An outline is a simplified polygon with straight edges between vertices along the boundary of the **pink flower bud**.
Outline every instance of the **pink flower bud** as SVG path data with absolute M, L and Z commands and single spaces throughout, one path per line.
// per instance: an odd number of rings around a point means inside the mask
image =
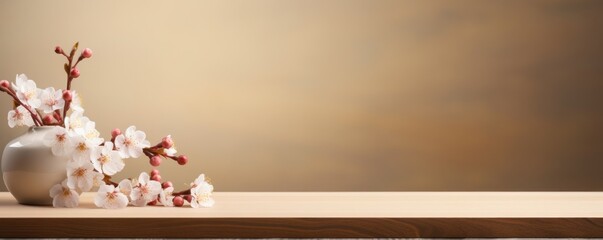
M 76 78 L 78 78 L 80 76 L 80 72 L 77 68 L 73 68 L 70 73 L 71 77 Z
M 182 207 L 184 204 L 184 199 L 180 196 L 176 196 L 175 198 L 174 196 L 173 202 L 174 206 L 178 207 Z
M 71 101 L 73 96 L 71 92 L 72 91 L 67 90 L 63 90 L 63 96 L 62 96 L 65 101 Z
M 0 87 L 2 88 L 6 88 L 7 90 L 10 86 L 10 83 L 6 80 L 1 80 L 0 83 Z
M 116 128 L 112 130 L 111 134 L 113 138 L 115 138 L 121 134 L 121 130 L 118 128 Z
M 168 149 L 172 147 L 174 143 L 170 135 L 167 136 L 163 138 L 161 143 L 163 148 L 164 148 Z
M 151 180 L 157 181 L 160 182 L 161 181 L 161 177 L 158 173 L 157 175 L 153 175 L 151 178 Z
M 55 49 L 55 53 L 59 54 L 63 54 L 64 53 L 62 48 L 60 46 L 56 46 Z
M 159 166 L 160 165 L 162 160 L 160 156 L 156 155 L 150 158 L 150 164 L 155 167 Z
M 84 58 L 90 58 L 92 55 L 92 50 L 89 48 L 85 48 L 82 53 L 81 56 Z
M 178 164 L 181 165 L 185 165 L 188 161 L 188 157 L 184 155 L 182 155 L 178 157 L 177 160 Z
M 158 175 L 159 175 L 159 170 L 155 169 L 151 171 L 151 176 Z
M 185 195 L 184 198 L 186 201 L 191 202 L 192 200 L 192 195 Z
M 52 124 L 55 120 L 53 116 L 51 115 L 47 115 L 42 118 L 44 119 L 42 119 L 44 124 Z
M 147 204 L 147 205 L 152 206 L 156 205 L 158 201 L 156 200 L 158 199 L 156 199 L 152 201 Z
M 162 188 L 165 189 L 169 187 L 173 187 L 173 186 L 172 182 L 168 181 L 163 183 L 162 184 Z
M 57 111 L 59 110 L 55 110 L 55 112 L 53 112 L 53 117 L 58 120 L 59 119 L 61 119 L 61 116 L 59 112 Z

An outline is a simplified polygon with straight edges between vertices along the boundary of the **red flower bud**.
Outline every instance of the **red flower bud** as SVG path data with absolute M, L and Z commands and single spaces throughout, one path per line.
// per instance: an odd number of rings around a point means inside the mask
M 151 180 L 157 181 L 160 182 L 161 181 L 161 177 L 158 173 L 157 175 L 153 175 L 151 178 Z
M 167 136 L 163 138 L 161 143 L 163 148 L 164 148 L 168 149 L 172 147 L 174 143 L 173 140 L 172 140 L 170 135 Z
M 182 155 L 178 157 L 177 160 L 178 164 L 181 165 L 185 165 L 188 161 L 188 157 L 184 155 Z
M 64 53 L 62 48 L 60 46 L 56 46 L 55 49 L 55 53 L 59 54 L 63 54 Z
M 173 187 L 173 186 L 172 182 L 168 181 L 163 183 L 162 184 L 162 188 L 165 189 L 169 187 Z
M 158 199 L 156 199 L 152 201 L 147 204 L 147 205 L 152 206 L 156 205 L 158 201 L 156 200 Z
M 63 90 L 63 94 L 62 96 L 65 101 L 71 101 L 73 96 L 72 95 L 71 91 L 67 90 Z
M 71 77 L 76 78 L 78 78 L 80 76 L 80 72 L 77 68 L 73 68 L 70 73 Z
M 92 55 L 92 50 L 89 48 L 85 48 L 82 53 L 81 56 L 84 58 L 90 58 Z
M 56 109 L 54 113 L 53 111 L 53 117 L 58 120 L 59 119 L 61 119 L 61 116 L 59 111 L 57 110 Z
M 116 128 L 112 130 L 111 134 L 113 138 L 115 138 L 121 134 L 121 130 L 118 128 Z
M 55 118 L 51 115 L 47 115 L 42 118 L 44 119 L 42 119 L 44 124 L 53 124 L 51 123 L 55 122 Z
M 159 170 L 155 169 L 151 171 L 151 176 L 158 175 L 159 175 Z
M 160 165 L 162 160 L 160 156 L 156 155 L 150 158 L 150 163 L 151 165 L 156 167 Z
M 10 83 L 6 80 L 1 80 L 0 83 L 0 87 L 2 88 L 6 88 L 7 90 L 10 86 Z
M 180 196 L 176 196 L 175 198 L 174 196 L 173 202 L 174 206 L 178 207 L 182 207 L 184 204 L 184 199 Z
M 192 195 L 185 195 L 184 198 L 186 201 L 191 202 L 192 200 Z

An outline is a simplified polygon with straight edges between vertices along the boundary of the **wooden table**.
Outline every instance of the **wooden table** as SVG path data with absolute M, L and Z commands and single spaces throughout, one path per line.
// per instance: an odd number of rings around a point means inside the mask
M 151 207 L 130 207 L 120 210 L 108 210 L 95 208 L 92 203 L 93 193 L 83 193 L 79 209 L 60 209 L 18 205 L 10 193 L 2 192 L 0 196 L 0 237 L 152 237 L 156 238 L 177 237 L 245 238 L 300 237 L 603 237 L 603 193 L 597 192 L 282 192 L 215 192 L 216 206 L 206 209 Z

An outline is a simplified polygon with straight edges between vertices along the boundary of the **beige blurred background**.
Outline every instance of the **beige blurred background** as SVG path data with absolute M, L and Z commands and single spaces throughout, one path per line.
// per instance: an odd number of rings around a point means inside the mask
M 160 167 L 163 176 L 182 188 L 202 171 L 211 177 L 218 191 L 366 191 L 447 190 L 603 190 L 603 1 L 507 1 L 372 1 L 281 1 L 0 1 L 0 79 L 14 80 L 16 74 L 25 73 L 42 87 L 64 88 L 63 58 L 52 52 L 57 43 L 67 49 L 75 40 L 94 51 L 93 58 L 81 64 L 81 76 L 73 84 L 83 97 L 87 116 L 97 122 L 98 128 L 107 139 L 112 128 L 134 125 L 145 131 L 154 143 L 167 134 L 173 134 L 178 151 L 190 155 L 191 162 L 185 168 L 166 160 Z M 150 169 L 147 159 L 130 159 L 118 178 L 137 176 L 140 171 Z M 24 128 L 9 129 L 3 117 L 0 129 L 0 146 L 24 132 Z M 9 97 L 1 96 L 0 111 L 4 116 L 11 106 Z

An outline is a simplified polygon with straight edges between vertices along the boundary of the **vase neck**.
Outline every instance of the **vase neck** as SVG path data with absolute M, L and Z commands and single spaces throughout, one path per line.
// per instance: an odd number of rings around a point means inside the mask
M 58 126 L 34 126 L 29 128 L 28 132 L 34 132 L 47 131 L 52 129 Z

